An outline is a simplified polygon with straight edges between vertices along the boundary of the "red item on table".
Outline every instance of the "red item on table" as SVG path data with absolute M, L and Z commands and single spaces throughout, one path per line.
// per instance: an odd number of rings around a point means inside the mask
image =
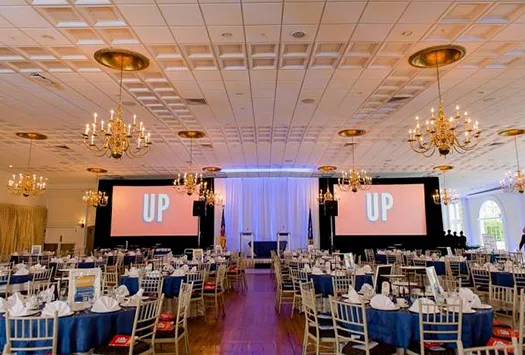
M 132 343 L 132 337 L 128 335 L 115 335 L 112 339 L 109 344 L 109 346 L 124 347 L 130 347 Z

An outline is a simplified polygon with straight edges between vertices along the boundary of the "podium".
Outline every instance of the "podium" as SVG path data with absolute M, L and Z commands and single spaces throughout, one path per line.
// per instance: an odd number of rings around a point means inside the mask
M 291 235 L 289 232 L 278 232 L 277 235 L 277 251 L 278 255 L 279 255 L 286 250 L 287 246 L 289 248 L 290 243 L 290 239 Z M 280 247 L 282 246 L 282 242 L 286 242 L 284 243 L 284 247 Z
M 253 258 L 254 256 L 254 237 L 252 232 L 242 232 L 240 233 L 239 246 L 239 251 L 244 255 L 248 257 Z

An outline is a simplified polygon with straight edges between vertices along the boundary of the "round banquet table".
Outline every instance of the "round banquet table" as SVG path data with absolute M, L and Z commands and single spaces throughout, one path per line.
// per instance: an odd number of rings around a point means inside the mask
M 418 313 L 413 313 L 407 310 L 395 311 L 388 311 L 378 310 L 368 307 L 366 311 L 369 337 L 375 341 L 393 346 L 402 349 L 407 349 L 411 343 L 419 343 L 419 317 Z M 481 310 L 471 314 L 463 314 L 462 327 L 462 340 L 464 348 L 485 345 L 492 335 L 492 310 Z
M 88 311 L 77 313 L 71 316 L 59 318 L 58 325 L 58 354 L 86 353 L 91 349 L 98 346 L 108 344 L 114 335 L 121 334 L 130 335 L 132 330 L 135 312 L 135 308 L 125 308 L 120 311 L 102 314 L 92 313 Z M 2 314 L 0 317 L 0 349 L 4 347 L 6 339 L 5 319 Z
M 427 267 L 434 267 L 437 275 L 445 275 L 446 273 L 445 266 L 445 262 L 443 261 L 427 261 Z M 387 256 L 384 254 L 375 254 L 376 262 L 380 264 L 387 264 Z M 468 272 L 467 266 L 465 262 L 461 262 L 460 266 L 461 270 L 461 273 L 466 275 Z
M 186 276 L 164 276 L 163 287 L 163 292 L 166 298 L 171 298 L 178 297 L 180 288 L 182 282 L 186 280 Z M 139 286 L 139 278 L 135 277 L 122 276 L 120 280 L 120 285 L 125 285 L 130 293 L 132 295 L 138 292 Z
M 309 279 L 313 280 L 314 286 L 316 293 L 322 294 L 322 298 L 328 298 L 329 295 L 333 295 L 333 291 L 332 276 L 330 275 L 318 275 L 308 274 Z M 367 283 L 372 285 L 373 281 L 372 275 L 356 275 L 356 283 L 355 288 L 358 292 L 360 290 L 363 284 Z

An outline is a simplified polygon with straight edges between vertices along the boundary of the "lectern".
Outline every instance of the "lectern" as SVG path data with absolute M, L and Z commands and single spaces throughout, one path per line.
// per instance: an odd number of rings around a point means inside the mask
M 242 232 L 240 233 L 239 246 L 239 250 L 242 254 L 252 258 L 254 257 L 254 237 L 252 232 Z
M 285 250 L 290 248 L 290 238 L 291 236 L 289 232 L 278 232 L 277 235 L 277 251 L 278 255 Z M 281 242 L 285 242 L 283 250 L 281 250 Z

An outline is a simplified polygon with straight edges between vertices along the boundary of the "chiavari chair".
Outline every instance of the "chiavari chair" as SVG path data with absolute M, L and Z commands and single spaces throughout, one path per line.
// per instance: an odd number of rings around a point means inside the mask
M 237 285 L 238 290 L 243 290 L 243 291 L 248 289 L 245 273 L 245 269 L 246 265 L 245 262 L 245 258 L 240 254 L 235 265 L 230 266 L 227 272 L 228 284 L 230 288 L 234 288 L 234 285 Z
M 355 274 L 352 272 L 348 271 L 343 275 L 334 275 L 332 276 L 332 280 L 333 294 L 337 297 L 347 293 L 350 287 L 355 285 Z
M 489 294 L 491 283 L 492 285 L 490 271 L 485 267 L 472 267 L 471 272 L 473 284 L 473 290 L 478 296 L 486 301 L 489 297 Z
M 373 354 L 394 354 L 396 349 L 389 345 L 376 343 L 372 343 L 369 337 L 368 332 L 366 309 L 364 304 L 351 304 L 340 301 L 330 295 L 329 300 L 335 337 L 335 347 L 337 355 L 356 354 L 370 355 Z
M 276 303 L 275 307 L 280 315 L 282 304 L 288 304 L 292 305 L 294 297 L 294 287 L 292 282 L 287 280 L 282 279 L 280 263 L 275 262 L 275 266 L 276 286 Z
M 6 342 L 3 354 L 32 353 L 45 353 L 54 355 L 58 354 L 57 348 L 58 338 L 58 315 L 56 314 L 52 317 L 11 317 L 8 311 L 5 316 L 5 324 L 6 328 L 5 332 L 6 338 Z
M 522 355 L 524 352 L 525 325 L 525 291 L 523 288 L 520 290 L 519 297 L 519 311 L 518 318 L 519 316 L 518 323 L 518 342 L 517 340 L 518 351 L 514 353 Z
M 163 295 L 156 300 L 140 302 L 138 307 L 136 309 L 131 335 L 131 339 L 137 339 L 131 342 L 130 346 L 118 350 L 120 354 L 137 355 L 155 354 L 156 328 L 160 313 L 163 300 Z M 114 346 L 104 345 L 95 348 L 92 353 L 94 355 L 114 355 L 116 350 Z
M 112 289 L 116 288 L 118 285 L 119 280 L 118 279 L 118 268 L 112 268 L 109 266 L 105 266 L 102 270 L 102 287 L 103 291 L 107 293 Z
M 0 295 L 3 295 L 4 298 L 8 298 L 6 297 L 9 296 L 10 290 L 10 281 L 12 270 L 13 269 L 2 269 L 4 270 L 0 270 Z
M 225 310 L 224 297 L 225 289 L 226 269 L 226 265 L 222 265 L 217 268 L 216 276 L 214 281 L 209 281 L 205 282 L 204 287 L 203 293 L 205 301 L 207 301 L 208 304 L 213 306 L 215 310 L 216 318 L 218 318 L 220 310 L 222 310 L 222 314 L 225 315 Z
M 442 278 L 440 282 L 442 287 L 445 292 L 450 292 L 454 293 L 458 292 L 461 287 L 462 281 L 461 283 L 461 279 L 445 276 Z
M 525 270 L 520 266 L 518 266 L 514 265 L 512 274 L 513 276 L 514 284 L 518 289 L 519 290 L 525 287 Z
M 174 321 L 174 327 L 172 330 L 164 331 L 157 330 L 155 344 L 167 344 L 171 343 L 174 344 L 175 350 L 175 354 L 179 355 L 179 343 L 184 339 L 184 346 L 186 355 L 190 355 L 189 348 L 189 335 L 187 321 L 190 309 L 192 290 L 192 283 L 182 283 L 179 291 L 177 309 Z
M 374 250 L 372 249 L 365 249 L 365 254 L 366 260 L 368 263 L 372 263 L 374 264 L 376 263 Z
M 160 298 L 162 294 L 163 285 L 164 277 L 162 276 L 150 276 L 144 275 L 146 276 L 141 277 L 139 281 L 140 288 L 144 290 L 144 295 L 150 297 L 156 298 Z
M 186 274 L 187 283 L 193 283 L 193 287 L 191 300 L 190 305 L 195 305 L 196 309 L 196 314 L 203 316 L 206 322 L 206 311 L 204 297 L 204 272 L 193 272 Z
M 516 286 L 512 287 L 508 287 L 496 285 L 491 284 L 489 288 L 489 303 L 493 308 L 495 318 L 500 318 L 509 319 L 513 328 L 516 328 L 518 309 L 518 298 L 517 296 L 518 294 Z
M 521 354 L 517 345 L 516 339 L 512 337 L 512 344 L 503 345 L 501 344 L 497 344 L 492 346 L 488 346 L 469 348 L 465 349 L 460 355 L 502 355 Z
M 294 294 L 293 293 L 292 307 L 291 318 L 293 318 L 294 313 L 295 309 L 301 310 L 301 291 L 300 286 L 302 282 L 308 282 L 308 276 L 306 272 L 293 269 L 290 270 Z

